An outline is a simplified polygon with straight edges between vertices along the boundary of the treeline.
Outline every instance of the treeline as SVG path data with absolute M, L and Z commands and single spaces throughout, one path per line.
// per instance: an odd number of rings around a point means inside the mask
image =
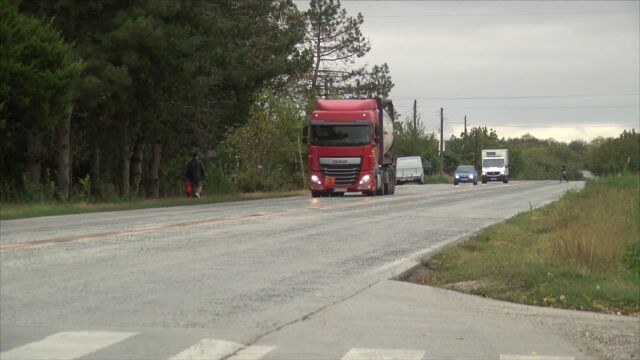
M 262 190 L 300 186 L 303 182 L 299 135 L 312 99 L 319 96 L 387 96 L 393 85 L 387 64 L 357 68 L 353 62 L 370 51 L 370 41 L 361 33 L 362 15 L 351 16 L 334 0 L 311 0 L 307 11 L 300 11 L 291 0 L 61 0 L 39 1 L 0 0 L 0 140 L 2 148 L 0 189 L 2 201 L 27 201 L 81 199 L 120 199 L 174 195 L 181 191 L 185 164 L 192 152 L 199 152 L 208 166 L 205 191 Z
M 559 179 L 562 166 L 566 166 L 569 178 L 576 180 L 583 177 L 581 170 L 588 170 L 598 176 L 617 174 L 627 172 L 640 172 L 640 134 L 633 129 L 629 131 L 624 130 L 617 138 L 605 138 L 599 137 L 589 142 L 578 140 L 567 143 L 549 139 L 538 139 L 528 133 L 517 138 L 508 138 L 500 137 L 495 130 L 484 127 L 474 127 L 459 135 L 452 135 L 446 142 L 443 167 L 444 173 L 450 173 L 460 164 L 472 164 L 481 169 L 481 149 L 505 148 L 510 150 L 511 175 L 513 179 L 530 180 Z M 440 169 L 440 160 L 437 134 L 426 132 L 418 115 L 415 120 L 408 118 L 403 122 L 396 123 L 396 149 L 399 156 L 419 155 L 428 162 L 434 174 Z

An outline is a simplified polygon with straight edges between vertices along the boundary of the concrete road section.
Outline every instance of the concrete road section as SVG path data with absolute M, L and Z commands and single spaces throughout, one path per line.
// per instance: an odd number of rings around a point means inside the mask
M 301 197 L 185 207 L 0 221 L 0 359 L 37 358 L 129 359 L 168 358 L 333 358 L 430 359 L 434 356 L 504 358 L 533 355 L 526 345 L 531 339 L 527 318 L 494 321 L 485 326 L 480 320 L 467 330 L 453 306 L 436 315 L 429 315 L 419 306 L 409 312 L 366 327 L 371 330 L 389 325 L 398 335 L 381 342 L 382 332 L 346 326 L 356 320 L 332 318 L 334 330 L 299 329 L 306 339 L 292 339 L 289 332 L 360 298 L 379 299 L 379 293 L 411 295 L 414 284 L 387 285 L 385 280 L 411 267 L 419 257 L 463 238 L 485 226 L 557 199 L 565 190 L 583 187 L 581 182 L 563 184 L 553 181 L 454 187 L 450 185 L 400 186 L 395 196 L 320 198 Z M 590 358 L 571 338 L 552 339 L 550 333 L 543 332 L 535 338 L 542 355 Z M 476 340 L 458 348 L 445 341 L 415 341 L 401 329 L 412 330 L 417 322 L 445 337 L 469 337 Z M 507 348 L 504 340 L 491 334 L 507 334 L 514 329 Z M 441 324 L 448 313 L 455 320 L 449 329 Z M 479 320 L 485 310 L 478 306 Z

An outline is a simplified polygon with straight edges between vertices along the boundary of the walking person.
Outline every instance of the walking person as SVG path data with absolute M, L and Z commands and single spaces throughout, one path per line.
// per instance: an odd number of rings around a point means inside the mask
M 567 175 L 566 166 L 564 165 L 562 165 L 562 169 L 561 171 L 562 177 L 560 182 L 562 182 L 562 180 L 564 180 L 568 183 L 569 181 Z
M 198 153 L 193 153 L 192 160 L 188 163 L 186 171 L 186 180 L 190 182 L 193 190 L 193 196 L 199 199 L 201 195 L 202 187 L 202 183 L 204 179 L 205 175 L 205 171 L 204 166 L 202 162 L 199 158 Z

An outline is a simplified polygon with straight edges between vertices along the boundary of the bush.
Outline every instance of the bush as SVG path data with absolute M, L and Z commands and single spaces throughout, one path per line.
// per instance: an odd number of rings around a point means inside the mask
M 640 241 L 637 239 L 632 240 L 625 248 L 622 260 L 623 264 L 627 270 L 633 273 L 640 278 Z

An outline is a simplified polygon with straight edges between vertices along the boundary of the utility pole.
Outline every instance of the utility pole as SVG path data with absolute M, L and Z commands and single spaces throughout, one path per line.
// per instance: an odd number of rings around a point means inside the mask
M 465 114 L 464 119 L 464 133 L 466 137 L 467 134 L 467 117 Z
M 417 100 L 414 100 L 413 109 L 413 131 L 416 132 L 417 128 Z
M 480 165 L 478 163 L 477 156 L 478 148 L 477 150 L 478 144 L 478 133 L 477 128 L 474 128 L 474 163 L 476 166 Z
M 440 175 L 444 174 L 443 173 L 444 150 L 443 129 L 443 108 L 441 108 L 440 115 L 441 124 L 440 129 Z

